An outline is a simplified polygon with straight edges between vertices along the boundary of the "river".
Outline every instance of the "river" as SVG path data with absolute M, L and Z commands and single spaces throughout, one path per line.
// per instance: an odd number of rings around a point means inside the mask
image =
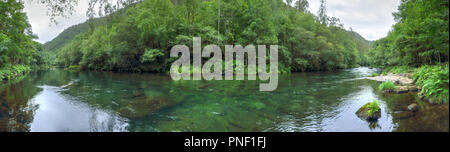
M 74 72 L 58 69 L 32 72 L 18 80 L 0 83 L 0 132 L 192 132 L 333 132 L 378 132 L 449 131 L 449 104 L 433 105 L 419 100 L 414 93 L 402 94 L 382 94 L 378 89 L 379 82 L 363 79 L 373 73 L 379 73 L 379 70 L 363 67 L 333 72 L 295 73 L 288 75 L 280 76 L 278 89 L 273 92 L 259 92 L 259 81 L 172 81 L 167 75 L 151 74 L 140 74 L 105 72 Z M 359 119 L 355 113 L 364 104 L 378 99 L 382 110 L 382 117 L 376 122 L 369 122 Z M 419 112 L 405 115 L 406 107 L 412 103 L 417 103 L 420 107 Z

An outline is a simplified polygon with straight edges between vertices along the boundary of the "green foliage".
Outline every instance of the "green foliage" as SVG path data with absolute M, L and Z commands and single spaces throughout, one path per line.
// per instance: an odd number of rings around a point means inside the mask
M 22 75 L 29 70 L 31 66 L 38 66 L 43 65 L 49 63 L 48 53 L 47 55 L 43 50 L 41 44 L 33 41 L 32 39 L 36 37 L 31 33 L 31 27 L 28 22 L 26 14 L 23 11 L 24 7 L 23 5 L 23 1 L 9 0 L 0 1 L 0 71 L 0 79 L 11 79 L 18 76 Z
M 66 45 L 72 41 L 76 36 L 89 30 L 92 25 L 96 26 L 105 25 L 106 25 L 107 21 L 107 20 L 106 16 L 101 18 L 97 18 L 89 20 L 87 22 L 69 27 L 52 40 L 44 44 L 43 47 L 46 51 L 53 52 L 58 50 Z
M 383 76 L 387 76 L 388 74 L 388 72 L 387 71 L 383 71 L 382 74 Z
M 410 66 L 406 66 L 406 65 L 404 66 L 400 66 L 388 67 L 384 70 L 387 74 L 388 72 L 392 73 L 397 74 L 409 73 L 413 72 L 415 68 Z
M 375 101 L 368 103 L 367 104 L 363 106 L 363 108 L 368 109 L 368 113 L 367 111 L 368 116 L 371 116 L 377 112 L 379 112 L 381 109 L 379 105 L 378 101 L 375 100 Z
M 372 77 L 376 77 L 380 75 L 376 73 L 372 73 L 371 76 Z
M 384 67 L 395 66 L 409 66 L 418 67 L 424 64 L 432 64 L 448 62 L 449 58 L 449 4 L 449 0 L 402 0 L 402 2 L 394 16 L 398 23 L 394 25 L 393 30 L 389 33 L 387 37 L 374 42 L 373 48 L 369 52 L 369 62 L 374 66 Z
M 165 54 L 164 55 L 163 51 L 156 49 L 147 49 L 143 55 L 141 57 L 141 62 L 144 63 L 151 63 L 157 61 L 159 57 L 160 58 L 163 57 Z
M 384 83 L 380 84 L 379 89 L 380 91 L 393 90 L 397 88 L 395 84 L 393 82 L 389 82 L 389 81 L 387 82 L 382 82 Z
M 10 80 L 23 75 L 27 72 L 30 71 L 30 67 L 25 65 L 13 65 L 15 66 L 7 65 L 9 66 L 4 66 L 4 67 L 0 69 L 0 81 L 3 80 Z
M 162 0 L 146 0 L 142 2 L 124 9 L 121 13 L 113 13 L 107 25 L 97 24 L 89 30 L 75 37 L 70 43 L 59 49 L 56 61 L 60 66 L 67 67 L 71 65 L 79 65 L 86 69 L 121 71 L 156 72 L 163 72 L 168 71 L 173 60 L 169 58 L 169 52 L 172 46 L 182 44 L 192 47 L 192 37 L 201 37 L 203 47 L 210 44 L 217 44 L 221 46 L 225 44 L 247 45 L 252 44 L 256 45 L 261 44 L 265 45 L 278 44 L 280 60 L 279 69 L 281 73 L 332 70 L 354 67 L 367 64 L 366 54 L 370 47 L 369 43 L 358 34 L 352 31 L 345 30 L 342 25 L 337 23 L 325 25 L 319 23 L 317 17 L 303 9 L 309 5 L 303 0 L 296 9 L 287 5 L 281 0 L 252 1 L 242 0 L 231 1 L 215 0 L 208 1 L 198 0 L 180 1 Z
M 436 66 L 430 66 L 426 65 L 419 68 L 415 70 L 413 78 L 417 85 L 421 86 L 422 87 L 421 94 L 422 95 L 432 103 L 447 103 L 449 100 L 449 67 L 448 62 L 446 65 Z

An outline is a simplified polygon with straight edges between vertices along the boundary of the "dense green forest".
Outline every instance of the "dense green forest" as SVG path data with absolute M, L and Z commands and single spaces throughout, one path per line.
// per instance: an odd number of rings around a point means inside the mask
M 130 6 L 124 11 L 107 16 L 108 24 L 96 24 L 82 33 L 77 35 L 71 42 L 59 49 L 56 61 L 57 64 L 64 67 L 79 66 L 86 69 L 116 71 L 151 72 L 164 72 L 169 70 L 171 64 L 174 60 L 169 58 L 169 51 L 173 45 L 181 44 L 192 45 L 192 37 L 202 37 L 202 45 L 213 44 L 222 45 L 226 44 L 245 45 L 252 44 L 279 45 L 280 69 L 281 73 L 312 71 L 321 71 L 348 68 L 368 64 L 365 55 L 370 47 L 369 42 L 365 40 L 357 33 L 345 30 L 337 18 L 327 17 L 325 3 L 323 2 L 318 17 L 307 11 L 308 4 L 306 0 L 297 2 L 291 5 L 287 5 L 281 0 L 213 0 L 209 1 L 195 0 L 184 1 L 158 0 L 146 0 L 136 5 Z M 52 48 L 61 44 L 50 42 Z M 78 33 L 73 28 L 70 33 Z M 57 41 L 61 41 L 59 37 Z
M 430 102 L 437 103 L 445 103 L 449 101 L 449 8 L 449 0 L 402 0 L 401 4 L 397 12 L 393 14 L 398 23 L 394 25 L 392 31 L 390 31 L 387 37 L 374 42 L 373 47 L 368 54 L 370 65 L 386 69 L 386 72 L 400 73 L 413 72 L 416 84 L 422 87 L 421 95 L 427 98 Z
M 397 12 L 392 14 L 397 22 L 387 36 L 374 42 L 369 42 L 352 30 L 346 30 L 337 18 L 327 16 L 326 2 L 323 0 L 317 16 L 308 11 L 309 3 L 305 0 L 292 1 L 274 0 L 151 0 L 140 1 L 132 0 L 124 8 L 111 11 L 101 18 L 91 18 L 88 22 L 69 28 L 52 41 L 43 46 L 32 39 L 36 37 L 32 32 L 24 11 L 23 1 L 8 0 L 0 2 L 0 30 L 0 79 L 7 79 L 21 75 L 35 67 L 47 66 L 51 64 L 63 67 L 77 67 L 94 70 L 142 72 L 167 72 L 175 59 L 169 57 L 169 51 L 173 45 L 183 44 L 191 46 L 193 37 L 202 37 L 202 45 L 215 44 L 222 46 L 226 44 L 242 45 L 275 44 L 279 45 L 280 73 L 335 70 L 365 65 L 382 68 L 388 72 L 399 73 L 412 72 L 418 85 L 424 88 L 421 94 L 437 102 L 448 102 L 448 89 L 449 33 L 448 23 L 449 15 L 449 0 L 402 0 Z M 44 0 L 40 1 L 48 4 L 57 12 L 72 8 L 66 6 L 66 0 L 57 5 Z
M 449 58 L 449 28 L 448 24 L 449 20 L 449 0 L 402 0 L 402 4 L 399 8 L 398 12 L 394 13 L 394 17 L 398 23 L 394 25 L 388 36 L 375 42 L 373 48 L 369 53 L 370 64 L 384 67 L 385 66 L 400 66 L 404 65 L 417 67 L 426 64 L 436 64 L 448 62 Z
M 45 50 L 50 52 L 54 52 L 65 46 L 67 44 L 71 42 L 75 36 L 84 32 L 88 31 L 91 27 L 91 26 L 100 25 L 106 25 L 107 23 L 107 19 L 106 17 L 102 17 L 100 18 L 95 18 L 88 21 L 87 22 L 71 26 L 65 30 L 52 40 L 43 44 L 44 51 Z
M 23 2 L 14 0 L 7 0 L 5 1 L 0 1 L 0 48 L 0 80 L 7 79 L 18 76 L 22 75 L 31 69 L 30 67 L 44 65 L 48 64 L 49 59 L 49 54 L 43 50 L 42 45 L 39 43 L 32 40 L 36 37 L 32 32 L 30 24 L 28 23 L 26 14 L 23 11 Z

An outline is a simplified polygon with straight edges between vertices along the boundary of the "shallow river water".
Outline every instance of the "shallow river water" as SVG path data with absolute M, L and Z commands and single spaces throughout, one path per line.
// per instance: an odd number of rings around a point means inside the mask
M 419 100 L 414 93 L 397 95 L 393 94 L 386 95 L 377 90 L 379 82 L 363 79 L 368 76 L 379 71 L 363 67 L 333 72 L 297 73 L 280 77 L 278 89 L 273 92 L 259 92 L 259 81 L 172 81 L 169 76 L 154 74 L 138 74 L 103 72 L 72 72 L 59 69 L 33 72 L 15 81 L 0 84 L 0 132 L 55 132 L 108 132 L 112 131 L 137 132 L 203 132 L 207 131 L 234 132 L 248 131 L 253 132 L 377 132 L 406 131 L 449 131 L 449 104 L 433 105 Z M 375 100 L 379 100 L 382 110 L 382 116 L 379 121 L 370 123 L 358 118 L 355 113 L 363 104 Z M 418 113 L 407 113 L 407 106 L 415 102 L 421 107 Z

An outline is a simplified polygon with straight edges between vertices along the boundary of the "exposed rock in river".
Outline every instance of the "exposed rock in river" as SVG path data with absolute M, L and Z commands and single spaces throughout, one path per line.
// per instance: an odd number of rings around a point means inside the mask
M 420 88 L 416 86 L 415 86 L 414 82 L 412 78 L 412 74 L 408 73 L 404 74 L 395 74 L 389 73 L 388 75 L 382 76 L 384 75 L 373 77 L 367 77 L 366 79 L 383 82 L 393 82 L 397 85 L 396 89 L 383 91 L 385 92 L 383 93 L 393 93 L 402 94 L 412 92 L 419 92 L 420 90 Z
M 414 81 L 411 78 L 411 74 L 395 74 L 389 73 L 389 74 L 384 76 L 382 75 L 374 77 L 367 77 L 367 79 L 372 80 L 383 82 L 393 82 L 398 85 L 405 86 L 410 86 L 414 85 Z
M 378 107 L 378 103 L 370 102 L 361 107 L 356 113 L 357 116 L 362 119 L 369 121 L 375 121 L 381 118 L 381 110 L 379 106 Z
M 399 86 L 394 90 L 393 91 L 394 93 L 401 94 L 412 92 L 418 92 L 420 89 L 418 87 L 414 86 Z

